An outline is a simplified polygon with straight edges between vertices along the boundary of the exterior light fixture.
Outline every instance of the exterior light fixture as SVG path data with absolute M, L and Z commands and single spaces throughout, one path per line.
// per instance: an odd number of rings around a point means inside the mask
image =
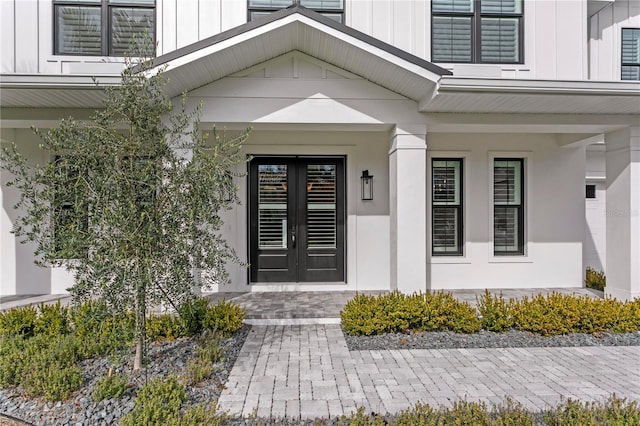
M 361 190 L 361 194 L 362 200 L 373 200 L 373 175 L 369 175 L 369 170 L 362 170 L 361 183 L 362 185 Z

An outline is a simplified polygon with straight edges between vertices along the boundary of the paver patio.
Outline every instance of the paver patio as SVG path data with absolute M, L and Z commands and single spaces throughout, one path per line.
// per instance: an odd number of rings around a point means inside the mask
M 425 350 L 349 351 L 339 325 L 273 325 L 269 326 L 254 326 L 238 358 L 219 401 L 220 408 L 232 414 L 251 415 L 254 411 L 259 416 L 306 418 L 336 416 L 354 411 L 359 405 L 376 412 L 397 412 L 419 401 L 433 405 L 448 405 L 459 399 L 500 403 L 508 396 L 532 410 L 540 410 L 569 397 L 586 401 L 604 399 L 612 393 L 640 401 L 640 347 L 514 348 Z

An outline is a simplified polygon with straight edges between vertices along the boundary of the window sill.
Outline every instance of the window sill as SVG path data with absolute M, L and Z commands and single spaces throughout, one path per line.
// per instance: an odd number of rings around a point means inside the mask
M 471 264 L 472 262 L 468 257 L 464 256 L 435 256 L 431 255 L 429 259 L 429 264 Z

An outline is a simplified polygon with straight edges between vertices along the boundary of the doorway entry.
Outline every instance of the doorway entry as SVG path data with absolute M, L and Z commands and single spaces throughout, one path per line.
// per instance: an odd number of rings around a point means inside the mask
M 344 267 L 345 221 L 345 159 L 341 157 L 255 157 L 251 160 L 249 169 L 250 191 L 250 233 L 250 279 L 251 283 L 264 282 L 336 282 L 345 281 Z

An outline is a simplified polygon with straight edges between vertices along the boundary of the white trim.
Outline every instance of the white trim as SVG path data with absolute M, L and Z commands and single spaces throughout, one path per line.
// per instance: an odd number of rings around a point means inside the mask
M 121 83 L 121 79 L 120 75 L 99 75 L 95 76 L 96 82 L 94 82 L 94 77 L 90 76 L 68 75 L 36 74 L 0 74 L 0 88 L 6 89 L 13 88 L 40 88 L 83 89 L 90 88 L 101 89 L 95 84 L 108 85 L 117 85 Z
M 472 252 L 473 244 L 468 244 L 467 229 L 468 218 L 470 179 L 471 162 L 469 159 L 471 155 L 471 151 L 467 150 L 455 151 L 447 151 L 431 150 L 427 149 L 427 171 L 426 175 L 427 195 L 427 234 L 425 238 L 427 239 L 427 264 L 471 264 L 473 259 Z M 432 183 L 431 179 L 432 175 L 432 160 L 439 158 L 458 158 L 462 159 L 463 186 L 462 197 L 463 202 L 462 211 L 463 216 L 462 221 L 463 232 L 462 255 L 454 255 L 450 256 L 442 255 L 433 256 L 432 251 Z
M 533 152 L 529 151 L 488 151 L 488 201 L 488 232 L 489 240 L 488 263 L 534 263 L 534 258 L 533 254 L 534 246 L 531 241 L 532 229 L 531 221 L 532 215 L 531 188 L 533 188 Z M 523 239 L 524 255 L 508 255 L 496 256 L 494 253 L 494 189 L 493 184 L 494 178 L 493 171 L 494 160 L 502 158 L 523 158 L 524 177 L 524 220 L 525 222 Z

